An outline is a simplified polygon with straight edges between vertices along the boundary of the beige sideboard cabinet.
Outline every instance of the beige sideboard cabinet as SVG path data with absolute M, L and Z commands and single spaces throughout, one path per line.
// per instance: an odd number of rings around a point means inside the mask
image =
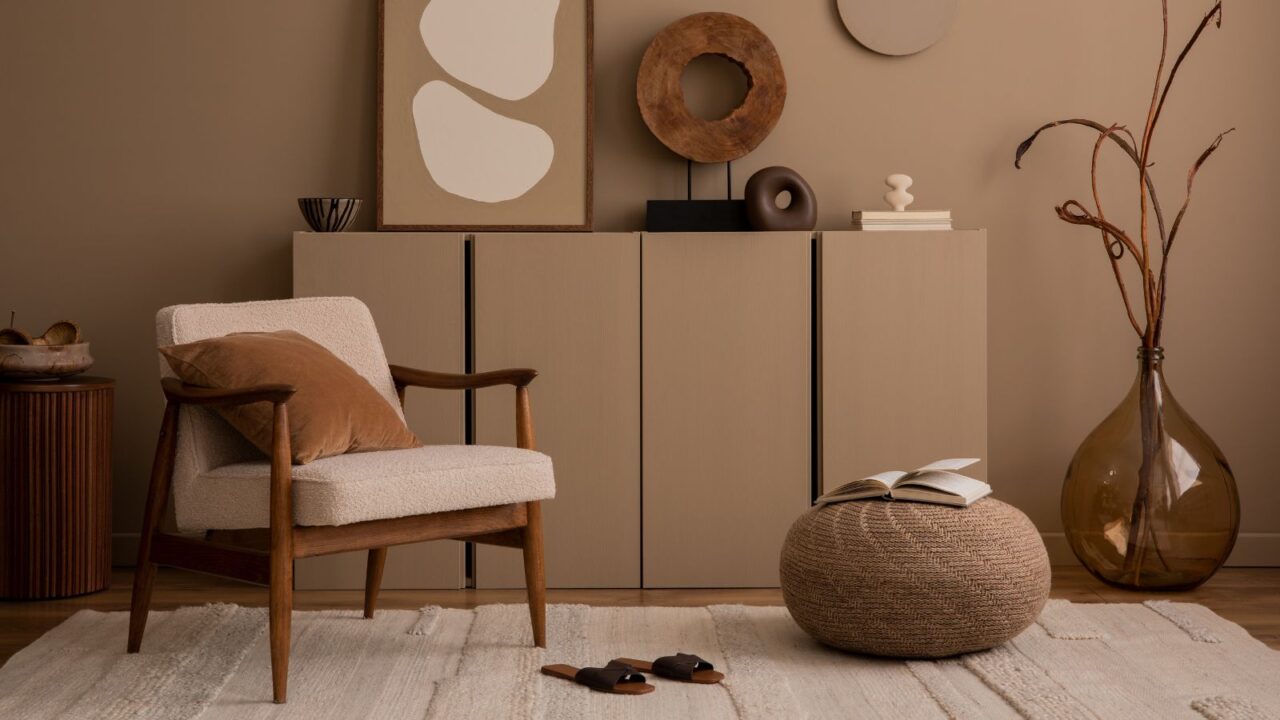
M 541 371 L 531 390 L 537 445 L 555 459 L 558 497 L 544 504 L 548 584 L 552 587 L 771 587 L 778 583 L 778 552 L 788 527 L 822 489 L 880 470 L 912 467 L 944 456 L 986 456 L 986 244 L 985 231 L 922 232 L 822 232 L 667 234 L 635 233 L 296 233 L 294 241 L 294 295 L 355 295 L 370 305 L 392 363 L 459 372 L 528 365 Z M 388 558 L 387 587 L 520 587 L 522 578 L 518 554 L 496 547 L 475 547 L 468 566 L 462 544 L 451 541 L 392 549 Z M 510 392 L 476 391 L 469 411 L 460 395 L 410 390 L 407 416 L 425 442 L 512 444 Z M 350 556 L 299 562 L 298 587 L 361 587 L 364 557 Z
M 986 234 L 983 229 L 943 232 L 859 231 L 824 231 L 818 246 L 820 403 L 820 484 L 824 492 L 844 483 L 885 470 L 910 470 L 943 457 L 979 457 L 984 460 L 971 473 L 985 480 L 987 464 L 987 334 Z
M 543 506 L 547 585 L 554 587 L 640 587 L 640 254 L 638 233 L 577 234 L 477 234 L 473 241 L 473 325 L 475 369 L 481 371 L 510 367 L 534 367 L 540 374 L 529 388 L 537 448 L 553 457 L 558 497 Z M 493 388 L 477 391 L 475 440 L 482 444 L 514 445 L 511 388 Z M 523 565 L 520 550 L 485 545 L 476 547 L 475 584 L 479 588 L 524 587 Z
M 809 232 L 645 234 L 642 240 L 644 581 L 647 587 L 765 587 L 778 585 L 778 553 L 791 522 L 811 504 L 811 437 L 812 239 Z

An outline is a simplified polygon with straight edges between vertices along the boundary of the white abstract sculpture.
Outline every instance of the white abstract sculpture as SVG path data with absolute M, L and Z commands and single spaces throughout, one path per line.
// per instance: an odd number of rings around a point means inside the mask
M 896 173 L 886 177 L 885 184 L 892 189 L 883 196 L 885 201 L 894 211 L 903 212 L 914 200 L 914 196 L 906 191 L 913 183 L 913 179 L 906 174 Z

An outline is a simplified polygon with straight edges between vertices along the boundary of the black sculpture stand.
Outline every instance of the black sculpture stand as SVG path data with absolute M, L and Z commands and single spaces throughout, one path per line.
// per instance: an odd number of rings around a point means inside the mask
M 744 232 L 752 229 L 748 219 L 746 201 L 732 199 L 731 163 L 726 162 L 726 200 L 692 200 L 692 161 L 687 161 L 687 200 L 648 200 L 645 228 L 649 232 Z

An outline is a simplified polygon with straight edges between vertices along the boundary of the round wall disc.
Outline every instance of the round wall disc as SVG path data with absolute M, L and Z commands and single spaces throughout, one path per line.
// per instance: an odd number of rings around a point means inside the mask
M 955 17 L 958 0 L 836 0 L 842 21 L 850 33 L 860 44 L 878 53 L 894 56 L 910 55 L 925 50 L 942 38 Z

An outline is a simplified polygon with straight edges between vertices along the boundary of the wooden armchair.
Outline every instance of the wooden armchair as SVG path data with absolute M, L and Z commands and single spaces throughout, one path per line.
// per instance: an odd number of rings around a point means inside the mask
M 474 542 L 522 548 L 534 642 L 545 648 L 545 589 L 540 501 L 555 495 L 549 458 L 535 452 L 528 389 L 537 372 L 525 368 L 465 375 L 432 372 L 387 365 L 368 309 L 353 298 L 319 298 L 241 304 L 178 306 L 160 311 L 157 335 L 162 346 L 243 331 L 294 329 L 323 345 L 348 362 L 391 401 L 403 404 L 406 387 L 461 389 L 513 385 L 518 449 L 466 446 L 363 453 L 319 460 L 295 470 L 290 462 L 288 403 L 295 390 L 285 384 L 217 390 L 188 386 L 171 377 L 161 379 L 166 403 L 149 489 L 134 580 L 127 652 L 139 652 L 146 623 L 156 565 L 168 565 L 222 575 L 269 586 L 269 626 L 274 702 L 286 702 L 294 559 L 361 549 L 368 549 L 364 617 L 373 617 L 388 546 L 441 539 L 466 539 Z M 270 402 L 274 409 L 272 453 L 269 463 L 260 459 L 208 408 L 259 402 Z M 386 497 L 362 498 L 357 509 L 330 507 L 342 502 L 341 483 L 367 475 L 392 459 L 410 484 L 375 484 Z M 160 532 L 161 518 L 176 484 L 175 507 L 180 530 L 204 530 L 204 537 Z M 446 449 L 457 493 L 436 492 L 449 482 L 431 469 L 432 455 Z M 261 496 L 261 484 L 269 484 L 265 509 L 249 500 Z M 325 493 L 308 493 L 307 486 L 327 482 Z M 219 510 L 219 490 L 233 499 Z M 313 478 L 299 487 L 294 480 L 300 474 Z M 415 487 L 413 471 L 419 471 L 421 481 Z

